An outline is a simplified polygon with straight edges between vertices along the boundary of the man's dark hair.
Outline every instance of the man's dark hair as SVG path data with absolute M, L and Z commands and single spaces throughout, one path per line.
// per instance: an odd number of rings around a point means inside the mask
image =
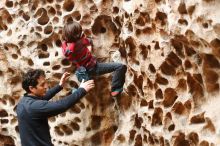
M 25 74 L 23 75 L 22 88 L 28 93 L 30 93 L 29 86 L 36 87 L 38 83 L 38 82 L 37 80 L 41 77 L 39 76 L 44 76 L 45 78 L 45 72 L 43 70 L 39 69 L 35 69 L 33 70 L 34 69 L 30 70 Z

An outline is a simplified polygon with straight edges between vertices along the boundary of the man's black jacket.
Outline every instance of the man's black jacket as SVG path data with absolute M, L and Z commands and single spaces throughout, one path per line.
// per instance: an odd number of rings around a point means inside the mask
M 16 109 L 18 120 L 19 131 L 20 135 L 21 141 L 22 146 L 52 146 L 51 138 L 49 130 L 48 119 L 48 117 L 54 116 L 61 113 L 65 111 L 72 106 L 82 97 L 86 94 L 86 93 L 85 89 L 81 88 L 80 88 L 72 94 L 61 99 L 56 101 L 48 101 L 56 94 L 63 89 L 62 88 L 61 86 L 57 85 L 49 90 L 44 97 L 40 97 L 30 96 L 26 94 L 25 94 L 19 102 Z

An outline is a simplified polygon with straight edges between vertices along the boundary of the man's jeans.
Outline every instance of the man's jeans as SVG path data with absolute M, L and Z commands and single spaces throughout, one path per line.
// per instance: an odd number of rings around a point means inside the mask
M 127 69 L 126 65 L 119 63 L 97 63 L 95 67 L 87 70 L 83 67 L 79 67 L 76 71 L 76 75 L 79 81 L 81 82 L 83 78 L 86 81 L 93 78 L 92 77 L 92 76 L 96 76 L 103 75 L 104 74 L 113 72 L 112 83 L 112 91 L 120 91 L 120 93 L 123 89 L 123 87 L 125 80 L 125 74 Z

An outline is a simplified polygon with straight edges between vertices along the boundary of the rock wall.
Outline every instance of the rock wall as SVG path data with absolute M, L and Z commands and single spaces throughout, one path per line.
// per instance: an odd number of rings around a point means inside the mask
M 62 40 L 61 33 L 64 22 L 74 20 L 80 22 L 84 30 L 85 34 L 93 37 L 95 49 L 94 53 L 101 62 L 115 61 L 127 64 L 128 70 L 126 75 L 125 92 L 117 99 L 118 107 L 110 96 L 110 89 L 111 75 L 106 75 L 96 78 L 96 88 L 91 92 L 76 105 L 66 112 L 55 117 L 49 118 L 50 130 L 54 146 L 62 146 L 66 145 L 75 146 L 117 146 L 198 146 L 220 146 L 220 119 L 218 115 L 220 108 L 219 84 L 220 62 L 220 0 L 214 0 L 83 0 L 0 0 L 0 116 L 0 145 L 20 145 L 19 134 L 15 110 L 17 103 L 24 92 L 21 87 L 21 75 L 30 68 L 40 68 L 45 70 L 51 86 L 57 84 L 63 72 L 68 71 L 74 73 L 75 67 L 63 58 L 60 46 Z M 65 88 L 54 100 L 64 97 L 74 87 L 78 87 L 79 83 L 73 73 Z

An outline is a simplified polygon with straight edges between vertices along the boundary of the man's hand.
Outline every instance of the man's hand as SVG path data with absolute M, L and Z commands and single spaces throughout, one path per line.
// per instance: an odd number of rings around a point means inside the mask
M 59 85 L 63 87 L 64 85 L 64 84 L 69 77 L 70 75 L 70 73 L 66 72 L 62 75 L 62 76 L 60 80 Z
M 87 92 L 91 90 L 93 87 L 94 89 L 95 84 L 94 86 L 94 80 L 89 80 L 85 82 L 83 81 L 85 80 L 83 80 L 80 85 L 80 87 L 85 89 L 86 91 Z

